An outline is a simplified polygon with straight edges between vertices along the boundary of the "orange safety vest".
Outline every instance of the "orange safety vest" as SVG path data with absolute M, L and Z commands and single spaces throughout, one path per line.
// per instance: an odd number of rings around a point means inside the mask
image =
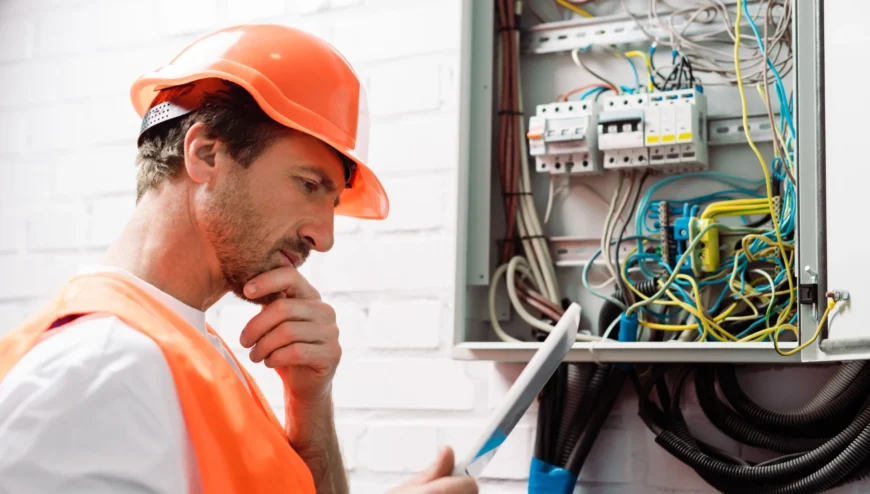
M 74 277 L 61 289 L 48 306 L 0 340 L 0 382 L 21 358 L 40 341 L 46 331 L 57 321 L 78 315 L 101 314 L 114 315 L 155 342 L 164 354 L 175 383 L 187 429 L 195 452 L 204 493 L 286 493 L 315 494 L 315 487 L 311 471 L 290 445 L 285 432 L 252 377 L 238 364 L 251 391 L 247 390 L 230 365 L 203 334 L 166 306 L 123 276 L 115 273 L 95 273 Z M 209 332 L 220 338 L 209 325 Z

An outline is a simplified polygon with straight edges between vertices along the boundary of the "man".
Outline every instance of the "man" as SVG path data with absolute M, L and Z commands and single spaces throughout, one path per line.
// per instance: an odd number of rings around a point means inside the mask
M 367 119 L 364 92 L 350 65 L 331 46 L 301 31 L 274 25 L 250 25 L 223 29 L 192 44 L 165 67 L 137 79 L 131 91 L 134 107 L 143 118 L 138 151 L 137 205 L 131 219 L 106 253 L 104 265 L 88 268 L 67 283 L 48 306 L 0 341 L 0 492 L 130 493 L 135 492 L 346 493 L 348 488 L 333 421 L 331 382 L 341 354 L 334 312 L 297 270 L 312 250 L 325 253 L 332 248 L 334 214 L 374 220 L 386 218 L 389 209 L 386 192 L 366 163 Z M 263 307 L 241 332 L 240 340 L 253 362 L 275 369 L 284 383 L 285 421 L 282 429 L 251 378 L 205 321 L 204 312 L 229 291 Z M 472 478 L 451 476 L 454 454 L 446 448 L 428 471 L 392 491 L 398 493 L 469 493 L 478 490 Z

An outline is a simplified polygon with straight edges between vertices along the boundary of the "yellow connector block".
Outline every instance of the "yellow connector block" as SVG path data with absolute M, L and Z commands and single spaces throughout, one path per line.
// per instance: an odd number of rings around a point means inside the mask
M 703 272 L 709 273 L 717 270 L 720 264 L 719 230 L 716 228 L 711 228 L 702 234 L 700 239 L 694 250 L 692 258 L 692 267 L 697 277 Z M 690 235 L 689 242 L 692 242 L 708 225 L 716 223 L 716 219 L 704 219 L 692 218 L 689 225 Z

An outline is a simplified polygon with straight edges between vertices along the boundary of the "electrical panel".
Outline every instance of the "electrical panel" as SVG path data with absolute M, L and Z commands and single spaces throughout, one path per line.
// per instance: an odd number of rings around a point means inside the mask
M 557 174 L 569 174 L 597 172 L 600 168 L 597 144 L 596 121 L 599 108 L 597 104 L 592 102 L 562 102 L 538 105 L 536 109 L 536 114 L 529 119 L 528 141 L 530 155 L 535 157 L 535 169 L 539 172 Z
M 818 272 L 824 244 L 820 239 L 818 180 L 821 154 L 815 129 L 819 119 L 818 50 L 809 42 L 796 49 L 796 40 L 814 40 L 816 11 L 774 7 L 765 15 L 745 16 L 735 25 L 735 8 L 710 10 L 700 4 L 675 7 L 657 1 L 658 14 L 644 0 L 602 0 L 595 2 L 523 2 L 522 12 L 514 12 L 507 0 L 465 2 L 462 129 L 460 236 L 456 331 L 453 352 L 454 358 L 525 361 L 569 301 L 583 307 L 583 322 L 568 360 L 640 362 L 682 361 L 789 362 L 836 359 L 821 354 L 827 288 Z M 739 35 L 746 50 L 732 50 Z

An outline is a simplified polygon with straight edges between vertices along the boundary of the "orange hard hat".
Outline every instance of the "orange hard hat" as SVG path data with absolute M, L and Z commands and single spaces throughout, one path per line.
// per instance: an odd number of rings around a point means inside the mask
M 185 113 L 157 107 L 166 103 L 157 98 L 159 91 L 206 79 L 221 79 L 235 83 L 250 93 L 265 113 L 279 123 L 318 138 L 342 154 L 352 167 L 347 187 L 342 194 L 335 214 L 364 219 L 385 219 L 389 211 L 389 200 L 381 183 L 367 164 L 369 118 L 365 91 L 350 64 L 334 47 L 313 35 L 288 26 L 260 24 L 234 26 L 217 31 L 189 45 L 165 66 L 139 77 L 132 85 L 131 97 L 134 108 L 143 120 L 143 131 L 149 122 L 163 121 Z

